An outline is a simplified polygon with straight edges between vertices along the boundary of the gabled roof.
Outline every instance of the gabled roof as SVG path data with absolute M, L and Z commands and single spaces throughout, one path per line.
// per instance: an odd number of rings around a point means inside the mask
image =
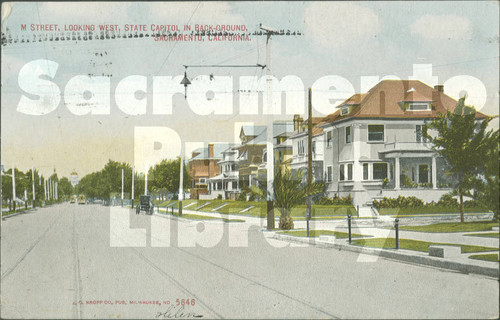
M 195 156 L 188 160 L 188 162 L 195 160 L 200 160 L 221 159 L 223 158 L 222 153 L 230 147 L 234 146 L 234 144 L 224 143 L 215 143 L 214 146 L 214 155 L 211 159 L 209 156 L 209 148 L 207 147 L 195 149 L 192 153 L 197 153 L 199 154 Z
M 457 101 L 443 93 L 418 80 L 383 80 L 376 85 L 365 94 L 358 94 L 354 95 L 338 106 L 344 105 L 349 101 L 360 101 L 358 106 L 353 107 L 350 113 L 343 116 L 340 115 L 340 110 L 326 116 L 323 120 L 325 124 L 349 118 L 399 118 L 403 119 L 420 118 L 436 118 L 439 113 L 446 113 L 447 110 L 453 111 L 457 105 Z M 432 106 L 430 111 L 414 111 L 406 110 L 399 105 L 400 101 L 421 101 L 430 102 Z M 477 112 L 475 118 L 486 118 L 484 114 Z
M 257 136 L 266 130 L 266 126 L 242 126 L 241 128 L 241 132 L 246 136 Z
M 289 121 L 282 121 L 280 122 L 274 122 L 273 125 L 273 133 L 274 137 L 281 135 L 287 132 L 292 132 L 293 130 L 293 122 Z M 267 127 L 265 126 L 256 126 L 259 128 L 263 128 L 263 131 L 253 139 L 247 142 L 245 145 L 258 145 L 265 144 L 267 141 Z M 242 129 L 243 131 L 243 126 Z

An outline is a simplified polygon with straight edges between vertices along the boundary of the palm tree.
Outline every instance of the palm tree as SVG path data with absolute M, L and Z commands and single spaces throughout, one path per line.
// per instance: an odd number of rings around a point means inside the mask
M 274 206 L 279 209 L 280 213 L 279 229 L 289 230 L 294 228 L 293 220 L 291 216 L 292 209 L 298 205 L 305 203 L 306 198 L 308 195 L 312 195 L 323 192 L 324 188 L 324 183 L 315 182 L 311 185 L 311 189 L 309 191 L 307 183 L 302 182 L 305 173 L 302 169 L 294 172 L 287 168 L 282 170 L 277 163 L 275 166 L 276 167 L 273 185 L 274 193 Z M 250 188 L 252 192 L 258 195 L 262 198 L 265 198 L 265 191 L 254 186 Z

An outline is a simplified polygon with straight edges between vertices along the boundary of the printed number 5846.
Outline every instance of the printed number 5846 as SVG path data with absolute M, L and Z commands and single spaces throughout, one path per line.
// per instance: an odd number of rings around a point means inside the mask
M 177 306 L 182 305 L 182 306 L 186 305 L 190 305 L 194 306 L 195 304 L 195 299 L 176 299 L 176 304 Z

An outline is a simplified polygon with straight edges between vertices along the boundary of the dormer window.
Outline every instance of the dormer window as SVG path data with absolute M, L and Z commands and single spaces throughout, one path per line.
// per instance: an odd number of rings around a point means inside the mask
M 408 104 L 408 110 L 411 111 L 430 111 L 430 104 L 428 103 L 417 102 L 413 102 Z
M 343 116 L 349 113 L 349 107 L 345 106 L 346 107 L 342 107 L 341 110 L 341 115 Z

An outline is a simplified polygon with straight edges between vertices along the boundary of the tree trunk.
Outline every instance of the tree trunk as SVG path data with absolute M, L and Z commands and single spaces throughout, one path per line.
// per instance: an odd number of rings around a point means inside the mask
M 464 216 L 463 199 L 463 193 L 462 189 L 459 189 L 459 195 L 460 201 L 459 205 L 460 207 L 460 222 L 463 223 L 464 221 Z

